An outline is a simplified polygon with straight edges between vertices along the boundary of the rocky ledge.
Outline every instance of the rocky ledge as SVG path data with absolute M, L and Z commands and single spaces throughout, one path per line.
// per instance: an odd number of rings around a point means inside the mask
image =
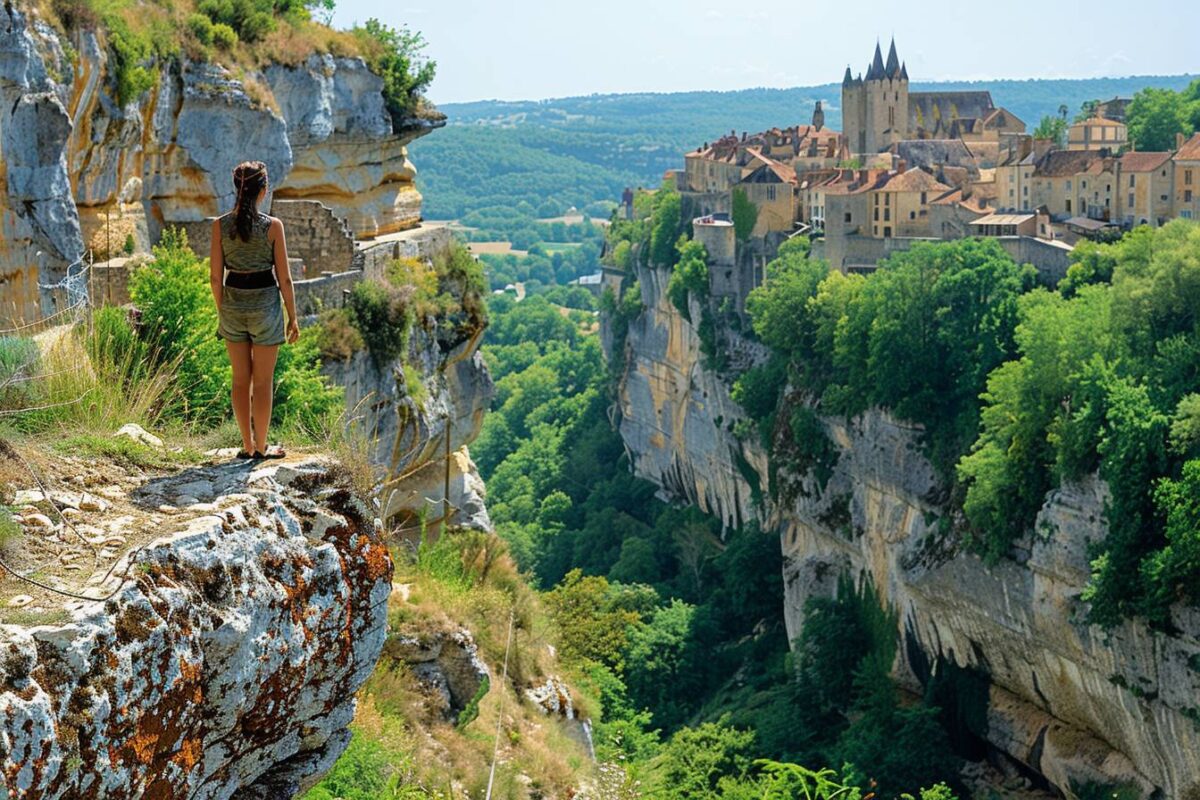
M 349 741 L 356 691 L 374 669 L 385 639 L 392 564 L 371 510 L 339 481 L 336 465 L 317 457 L 296 457 L 280 462 L 207 464 L 141 482 L 114 505 L 130 519 L 131 542 L 145 537 L 113 570 L 114 578 L 90 591 L 115 594 L 105 602 L 68 602 L 65 621 L 33 626 L 0 625 L 0 796 L 23 800 L 65 798 L 289 798 L 312 783 L 330 766 Z M 159 519 L 158 530 L 137 530 Z

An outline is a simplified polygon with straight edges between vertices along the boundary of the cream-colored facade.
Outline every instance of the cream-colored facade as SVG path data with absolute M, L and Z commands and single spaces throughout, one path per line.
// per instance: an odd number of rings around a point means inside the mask
M 1196 133 L 1188 140 L 1178 142 L 1177 151 L 1173 158 L 1174 174 L 1174 193 L 1173 212 L 1174 216 L 1196 220 L 1200 220 L 1200 133 Z
M 1172 217 L 1173 167 L 1170 152 L 1130 152 L 1122 156 L 1118 163 L 1119 173 L 1117 198 L 1119 211 L 1117 221 L 1127 226 L 1148 225 L 1157 227 Z
M 1093 117 L 1068 126 L 1068 150 L 1091 150 L 1108 149 L 1114 152 L 1128 146 L 1128 137 L 1127 128 L 1123 123 L 1099 117 Z
M 933 235 L 929 212 L 930 202 L 952 189 L 922 170 L 916 169 L 892 174 L 868 191 L 868 206 L 870 210 L 870 235 L 875 238 L 904 237 L 921 237 Z
M 763 165 L 735 187 L 732 191 L 744 191 L 757 210 L 757 219 L 751 236 L 762 237 L 775 232 L 789 233 L 793 231 L 799 218 L 795 174 L 789 167 L 776 163 Z

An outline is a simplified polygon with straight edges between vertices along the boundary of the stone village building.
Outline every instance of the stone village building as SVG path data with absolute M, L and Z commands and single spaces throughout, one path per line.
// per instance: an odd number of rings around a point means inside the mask
M 698 237 L 709 249 L 714 293 L 731 296 L 739 310 L 780 242 L 794 235 L 814 235 L 814 251 L 842 271 L 871 271 L 882 258 L 919 240 L 995 236 L 1016 259 L 1033 263 L 1048 279 L 1064 275 L 1073 242 L 1107 228 L 1162 224 L 1173 217 L 1200 218 L 1200 134 L 1178 142 L 1175 152 L 1130 151 L 1124 113 L 1129 100 L 1118 98 L 1097 104 L 1094 116 L 1069 127 L 1067 150 L 1027 135 L 1025 121 L 995 103 L 987 91 L 913 92 L 893 40 L 885 60 L 878 44 L 864 76 L 847 69 L 841 86 L 844 133 L 825 128 L 822 104 L 818 100 L 810 124 L 752 134 L 732 132 L 685 155 L 685 169 L 674 173 L 685 213 Z M 729 218 L 734 193 L 741 190 L 759 211 L 755 226 L 746 242 L 736 242 Z

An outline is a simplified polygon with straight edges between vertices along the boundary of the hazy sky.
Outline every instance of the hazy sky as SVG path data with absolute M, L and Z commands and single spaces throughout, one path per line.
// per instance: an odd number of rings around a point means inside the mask
M 878 36 L 885 49 L 892 34 L 912 80 L 1116 76 L 1200 72 L 1200 0 L 1163 0 L 1068 2 L 1057 0 L 969 0 L 901 3 L 878 0 L 818 0 L 754 2 L 743 0 L 519 0 L 507 3 L 476 0 L 339 0 L 334 24 L 346 25 L 375 16 L 392 25 L 406 24 L 422 32 L 429 43 L 427 53 L 438 62 L 438 75 L 428 94 L 436 104 L 481 99 L 534 99 L 595 93 L 798 86 L 839 81 L 848 61 L 856 71 L 865 69 Z

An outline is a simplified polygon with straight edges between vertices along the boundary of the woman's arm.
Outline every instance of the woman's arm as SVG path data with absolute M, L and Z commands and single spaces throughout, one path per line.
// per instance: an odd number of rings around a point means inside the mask
M 272 219 L 269 235 L 273 243 L 274 265 L 277 280 L 287 313 L 288 319 L 286 338 L 289 343 L 295 343 L 299 337 L 298 318 L 295 305 L 294 290 L 289 268 L 284 227 L 280 219 Z
M 223 294 L 222 290 L 224 278 L 224 269 L 223 250 L 221 242 L 221 229 L 220 218 L 213 220 L 213 226 L 210 250 L 210 285 L 216 306 L 219 313 Z

